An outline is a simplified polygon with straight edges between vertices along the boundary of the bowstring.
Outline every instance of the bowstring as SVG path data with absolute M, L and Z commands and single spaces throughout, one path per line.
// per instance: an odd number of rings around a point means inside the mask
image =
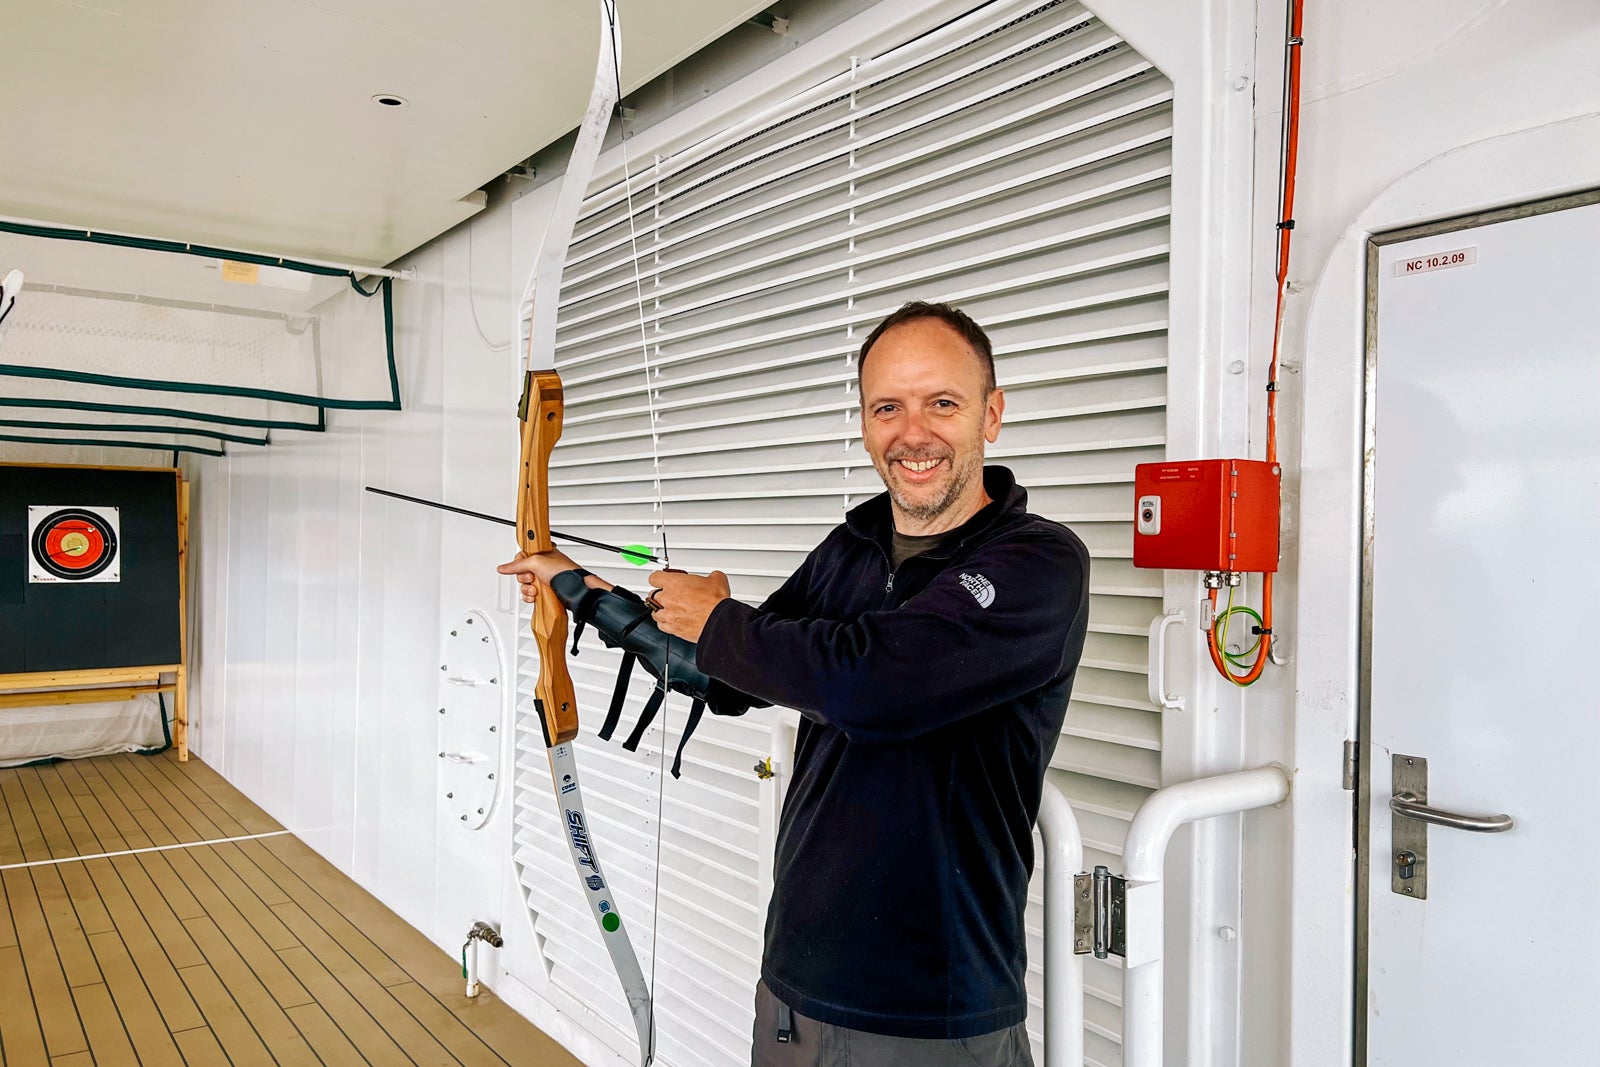
M 644 312 L 637 229 L 631 187 L 631 173 L 627 145 L 628 133 L 622 105 L 621 63 L 616 0 L 607 0 L 606 9 L 611 25 L 609 36 L 613 50 L 613 71 L 616 82 L 619 132 L 631 261 L 633 268 L 642 367 L 645 378 L 645 392 L 656 504 L 661 541 L 661 567 L 671 569 L 657 429 L 657 416 L 654 404 L 653 371 L 650 360 L 648 333 Z M 658 755 L 658 805 L 654 863 L 656 872 L 653 885 L 650 978 L 652 1047 L 654 1043 L 655 1016 L 654 1007 L 659 940 L 662 828 L 664 824 L 664 789 L 666 774 L 665 752 L 669 742 L 669 701 L 664 699 L 660 708 L 662 737 Z M 664 691 L 669 689 L 671 669 L 671 648 L 669 640 L 661 684 Z

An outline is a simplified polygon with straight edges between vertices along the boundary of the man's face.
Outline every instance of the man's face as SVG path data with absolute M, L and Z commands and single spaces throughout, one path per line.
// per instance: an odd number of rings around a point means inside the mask
M 998 388 L 985 397 L 982 361 L 959 333 L 938 319 L 915 319 L 889 329 L 875 342 L 864 363 L 861 383 L 864 444 L 890 494 L 902 533 L 936 533 L 960 525 L 983 505 L 982 471 L 985 442 L 994 442 L 1001 426 L 1004 396 Z

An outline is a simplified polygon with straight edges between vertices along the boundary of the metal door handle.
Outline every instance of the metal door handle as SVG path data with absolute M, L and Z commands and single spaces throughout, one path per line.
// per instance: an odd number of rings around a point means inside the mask
M 1389 804 L 1391 812 L 1399 816 L 1445 827 L 1480 833 L 1497 833 L 1513 829 L 1514 820 L 1507 814 L 1487 815 L 1473 815 L 1457 813 L 1433 807 L 1419 801 L 1414 794 L 1402 792 L 1392 795 Z
M 1165 710 L 1183 711 L 1186 703 L 1184 696 L 1168 693 L 1166 686 L 1165 664 L 1166 652 L 1166 631 L 1171 626 L 1185 621 L 1185 612 L 1179 609 L 1157 617 L 1150 625 L 1148 646 L 1150 661 L 1150 669 L 1148 673 L 1148 692 L 1152 703 Z

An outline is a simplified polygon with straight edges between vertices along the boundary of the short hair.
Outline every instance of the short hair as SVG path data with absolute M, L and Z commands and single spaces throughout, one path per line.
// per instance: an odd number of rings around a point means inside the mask
M 903 305 L 878 324 L 859 349 L 857 368 L 857 384 L 859 392 L 863 367 L 871 348 L 886 331 L 902 324 L 922 319 L 935 319 L 948 326 L 963 338 L 979 359 L 983 373 L 985 398 L 996 389 L 996 380 L 991 342 L 985 331 L 968 315 L 954 306 L 940 302 L 911 301 Z

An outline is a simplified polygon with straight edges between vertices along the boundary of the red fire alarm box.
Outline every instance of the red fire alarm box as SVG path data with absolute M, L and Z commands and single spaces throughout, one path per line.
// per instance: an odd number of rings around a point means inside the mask
M 1135 525 L 1133 562 L 1136 567 L 1228 572 L 1268 573 L 1277 571 L 1279 555 L 1280 466 L 1262 461 L 1216 459 L 1181 462 L 1139 464 L 1135 473 Z

